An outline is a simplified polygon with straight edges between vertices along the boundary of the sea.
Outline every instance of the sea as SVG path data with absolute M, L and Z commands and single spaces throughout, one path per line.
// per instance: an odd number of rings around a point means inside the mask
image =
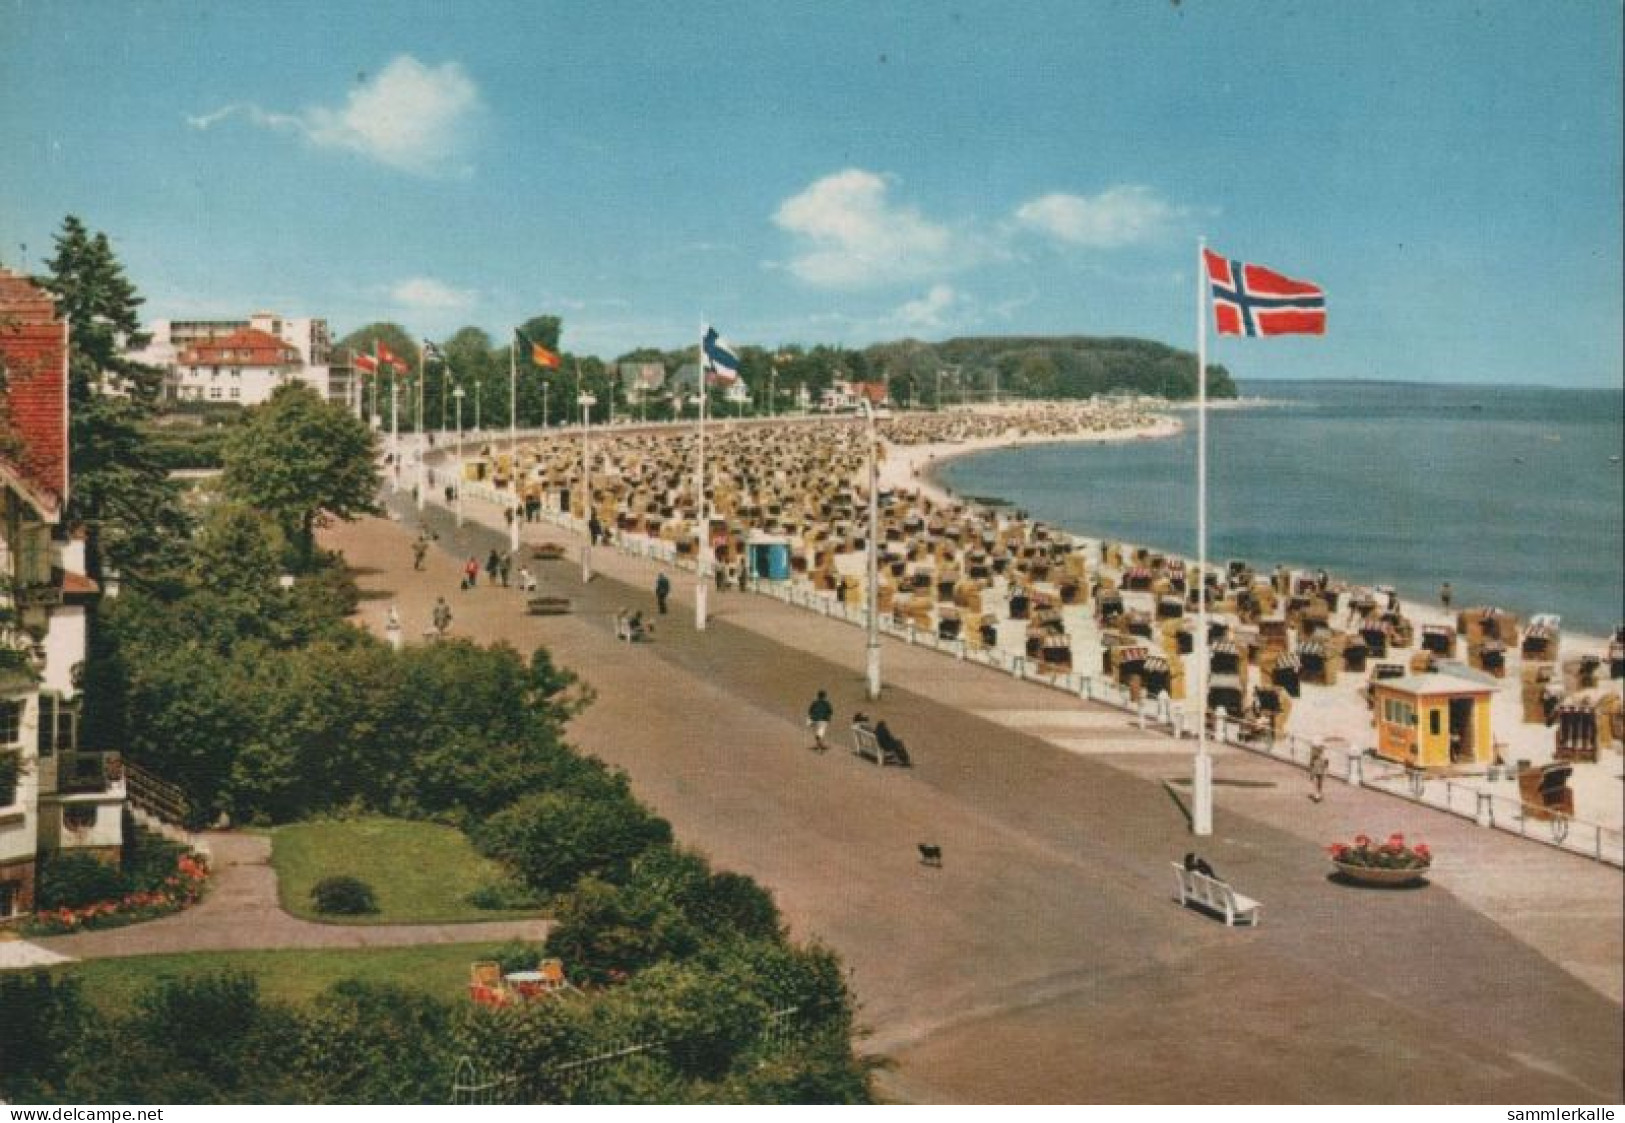
M 1240 559 L 1263 571 L 1277 565 L 1321 570 L 1360 585 L 1391 585 L 1402 598 L 1437 604 L 1441 583 L 1451 582 L 1454 606 L 1495 605 L 1527 617 L 1537 612 L 1559 615 L 1566 631 L 1607 636 L 1625 620 L 1625 468 L 1625 392 L 1615 389 L 1410 384 L 1363 381 L 1241 381 L 1242 404 L 1209 410 L 1209 560 Z M 1033 517 L 1081 536 L 1118 540 L 1188 557 L 1196 556 L 1196 417 L 1193 409 L 1179 412 L 1187 430 L 1174 439 L 1025 446 L 974 454 L 942 464 L 935 476 L 958 495 L 1003 500 Z

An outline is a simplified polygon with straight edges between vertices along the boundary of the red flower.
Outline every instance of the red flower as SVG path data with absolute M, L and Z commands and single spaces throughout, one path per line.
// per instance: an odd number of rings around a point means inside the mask
M 1362 849 L 1369 846 L 1371 842 L 1369 836 L 1362 834 L 1357 834 L 1354 839 L 1355 845 Z

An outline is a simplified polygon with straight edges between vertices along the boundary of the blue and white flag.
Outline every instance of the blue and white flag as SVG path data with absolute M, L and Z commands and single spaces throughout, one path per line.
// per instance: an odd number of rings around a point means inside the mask
M 714 327 L 707 325 L 702 338 L 703 368 L 702 373 L 708 385 L 730 385 L 739 379 L 741 363 L 738 353 L 733 346 L 720 336 Z

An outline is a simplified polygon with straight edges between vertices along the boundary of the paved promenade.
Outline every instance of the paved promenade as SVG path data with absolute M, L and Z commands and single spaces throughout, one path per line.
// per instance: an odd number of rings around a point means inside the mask
M 695 631 L 691 575 L 675 572 L 672 613 L 659 619 L 654 643 L 632 646 L 614 640 L 611 616 L 621 606 L 653 611 L 654 564 L 599 547 L 597 577 L 584 588 L 573 540 L 551 527 L 527 525 L 525 559 L 548 593 L 573 598 L 570 616 L 527 617 L 517 589 L 457 590 L 457 560 L 506 544 L 506 535 L 472 521 L 498 517 L 482 503 L 462 530 L 431 506 L 426 521 L 442 535 L 425 571 L 413 572 L 408 543 L 419 516 L 340 527 L 329 539 L 346 551 L 368 591 L 363 618 L 378 630 L 396 602 L 414 643 L 437 593 L 453 605 L 453 635 L 544 646 L 583 675 L 599 700 L 571 726 L 572 739 L 585 750 L 628 770 L 637 792 L 720 865 L 751 874 L 774 892 L 798 939 L 818 939 L 842 954 L 871 1034 L 863 1044 L 895 1065 L 881 1078 L 889 1097 L 920 1102 L 1553 1102 L 1621 1099 L 1622 882 L 1619 872 L 1379 794 L 1330 784 L 1325 804 L 1309 803 L 1302 773 L 1244 754 L 1222 754 L 1218 766 L 1216 835 L 1198 843 L 1187 833 L 1189 747 L 1140 731 L 1118 713 L 893 641 L 885 641 L 885 696 L 873 706 L 863 702 L 863 633 L 832 620 L 739 592 L 712 594 L 713 619 L 704 633 Z M 1359 832 L 1428 840 L 1438 856 L 1431 886 L 1411 891 L 1365 891 L 1329 881 L 1323 845 Z M 1265 902 L 1258 930 L 1230 930 L 1201 913 L 1179 909 L 1168 863 L 1195 848 L 1243 892 Z M 911 746 L 913 770 L 879 769 L 846 752 L 842 731 L 858 708 L 887 720 Z M 815 688 L 827 688 L 836 704 L 835 751 L 812 753 L 802 717 Z M 548 539 L 568 544 L 570 561 L 528 560 L 528 545 Z M 919 842 L 942 846 L 943 868 L 922 867 Z

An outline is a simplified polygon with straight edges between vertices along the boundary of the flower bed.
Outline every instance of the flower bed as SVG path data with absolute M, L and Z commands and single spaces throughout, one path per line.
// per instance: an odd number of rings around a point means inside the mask
M 1431 867 L 1432 853 L 1425 843 L 1407 844 L 1402 833 L 1393 833 L 1382 845 L 1374 844 L 1369 835 L 1357 835 L 1352 844 L 1334 843 L 1327 847 L 1331 860 L 1341 874 L 1353 880 L 1376 884 L 1403 884 L 1421 879 Z
M 74 908 L 53 908 L 37 913 L 28 926 L 28 934 L 35 936 L 54 936 L 86 930 L 116 927 L 168 915 L 190 906 L 201 898 L 209 872 L 205 861 L 197 854 L 183 853 L 177 858 L 174 870 L 153 887 L 127 893 L 116 899 L 98 902 Z

